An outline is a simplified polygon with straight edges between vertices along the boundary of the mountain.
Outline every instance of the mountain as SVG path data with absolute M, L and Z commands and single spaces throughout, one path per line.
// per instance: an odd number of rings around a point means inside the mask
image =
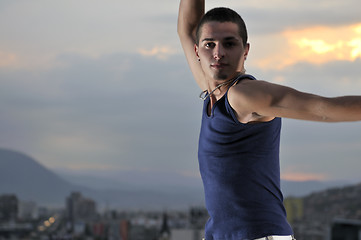
M 341 187 L 346 186 L 351 184 L 351 183 L 344 181 L 292 181 L 282 180 L 281 183 L 281 188 L 285 197 L 301 197 L 317 192 L 331 188 L 337 187 Z
M 325 236 L 329 236 L 331 232 L 334 233 L 341 234 L 337 237 L 327 238 L 330 239 L 359 239 L 359 234 L 361 227 L 361 183 L 350 186 L 337 187 L 313 193 L 301 198 L 290 198 L 288 204 L 288 215 L 290 218 L 290 222 L 298 240 L 308 239 L 325 239 Z
M 79 174 L 78 172 L 54 171 L 47 168 L 40 164 L 34 159 L 22 153 L 5 149 L 0 149 L 0 194 L 16 194 L 20 200 L 34 201 L 41 205 L 50 206 L 64 206 L 66 197 L 73 191 L 79 191 L 84 196 L 95 200 L 100 207 L 125 208 L 186 208 L 192 205 L 204 205 L 203 191 L 200 179 L 166 173 L 158 174 L 132 171 L 128 172 L 114 172 L 105 176 L 97 176 L 90 174 Z M 300 182 L 282 181 L 282 188 L 285 197 L 292 196 L 298 197 L 333 187 L 346 185 L 345 183 L 309 181 L 305 182 Z
M 70 183 L 61 178 L 38 163 L 30 157 L 24 154 L 14 151 L 4 149 L 0 149 L 0 194 L 16 194 L 21 199 L 35 201 L 44 204 L 53 204 L 57 205 L 61 203 L 64 204 L 65 198 L 64 196 L 68 195 L 70 191 L 78 189 Z
M 38 163 L 36 160 L 22 153 L 5 149 L 0 149 L 0 194 L 16 194 L 20 200 L 35 201 L 40 205 L 51 206 L 64 206 L 66 197 L 73 191 L 79 191 L 84 196 L 95 200 L 100 207 L 129 208 L 137 209 L 144 208 L 176 208 L 187 207 L 191 205 L 202 203 L 202 194 L 194 194 L 194 190 L 164 192 L 156 189 L 132 189 L 130 186 L 116 189 L 108 186 L 103 189 L 75 184 L 66 180 L 62 177 Z
M 84 186 L 86 186 L 97 189 L 136 189 L 143 190 L 156 189 L 163 192 L 174 191 L 176 186 L 177 190 L 184 189 L 190 189 L 203 193 L 203 185 L 200 176 L 186 176 L 180 173 L 160 171 L 152 170 L 153 171 L 135 170 L 108 170 L 104 171 L 94 170 L 73 170 L 57 168 L 55 169 L 51 169 L 59 175 L 73 183 Z
M 192 191 L 195 196 L 203 197 L 203 188 L 200 177 L 191 177 L 174 174 L 170 175 L 166 173 L 162 173 L 154 174 L 154 172 L 128 171 L 114 171 L 106 174 L 97 172 L 83 172 L 79 171 L 73 172 L 63 169 L 56 169 L 55 172 L 66 179 L 79 185 L 100 189 L 140 189 L 157 189 L 163 192 L 171 192 L 175 190 L 180 191 Z M 281 187 L 284 197 L 301 197 L 316 192 L 324 190 L 329 188 L 346 186 L 352 184 L 350 182 L 342 181 L 295 181 L 281 180 Z

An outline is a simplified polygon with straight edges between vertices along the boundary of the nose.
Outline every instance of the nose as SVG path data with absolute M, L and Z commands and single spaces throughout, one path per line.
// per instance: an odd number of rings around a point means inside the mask
M 222 44 L 217 44 L 215 48 L 214 47 L 214 51 L 213 55 L 214 59 L 219 60 L 223 58 L 224 56 L 224 50 L 222 46 L 220 45 Z

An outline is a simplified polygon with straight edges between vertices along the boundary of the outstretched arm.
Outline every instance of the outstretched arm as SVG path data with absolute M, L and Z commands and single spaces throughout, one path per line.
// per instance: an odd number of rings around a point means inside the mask
M 204 14 L 205 4 L 205 0 L 181 0 L 179 8 L 178 23 L 178 29 L 177 29 L 180 40 L 187 60 L 194 77 L 199 86 L 202 90 L 207 89 L 205 80 L 204 75 L 195 53 L 195 38 L 197 25 Z
M 237 115 L 239 120 L 244 123 L 256 120 L 263 116 L 274 117 L 281 117 L 304 120 L 328 122 L 361 121 L 361 96 L 346 96 L 330 98 L 302 92 L 296 90 L 291 88 L 263 81 L 246 80 L 233 87 L 229 94 L 229 100 Z

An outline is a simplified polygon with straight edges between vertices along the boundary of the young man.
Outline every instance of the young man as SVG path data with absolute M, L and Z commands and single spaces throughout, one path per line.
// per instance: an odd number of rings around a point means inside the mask
M 188 62 L 196 81 L 203 92 L 199 95 L 204 101 L 204 105 L 199 143 L 199 164 L 205 192 L 206 206 L 210 216 L 205 228 L 205 240 L 271 239 L 292 239 L 293 232 L 286 219 L 286 214 L 283 205 L 283 197 L 280 189 L 279 150 L 281 117 L 326 122 L 351 121 L 361 121 L 361 96 L 348 96 L 333 98 L 327 98 L 297 91 L 293 89 L 263 81 L 255 80 L 253 76 L 245 74 L 244 66 L 250 47 L 247 41 L 247 32 L 244 22 L 236 12 L 227 8 L 216 8 L 204 14 L 204 0 L 181 0 L 178 21 L 178 33 Z

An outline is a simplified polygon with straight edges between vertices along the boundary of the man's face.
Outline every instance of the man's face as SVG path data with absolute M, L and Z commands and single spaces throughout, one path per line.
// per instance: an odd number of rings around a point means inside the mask
M 195 50 L 197 55 L 200 60 L 201 65 L 206 77 L 215 80 L 227 80 L 233 78 L 238 72 L 243 71 L 244 62 L 249 50 L 249 46 L 244 47 L 240 36 L 239 35 L 237 24 L 230 22 L 217 22 L 213 21 L 204 24 L 202 27 L 198 46 L 195 46 Z

